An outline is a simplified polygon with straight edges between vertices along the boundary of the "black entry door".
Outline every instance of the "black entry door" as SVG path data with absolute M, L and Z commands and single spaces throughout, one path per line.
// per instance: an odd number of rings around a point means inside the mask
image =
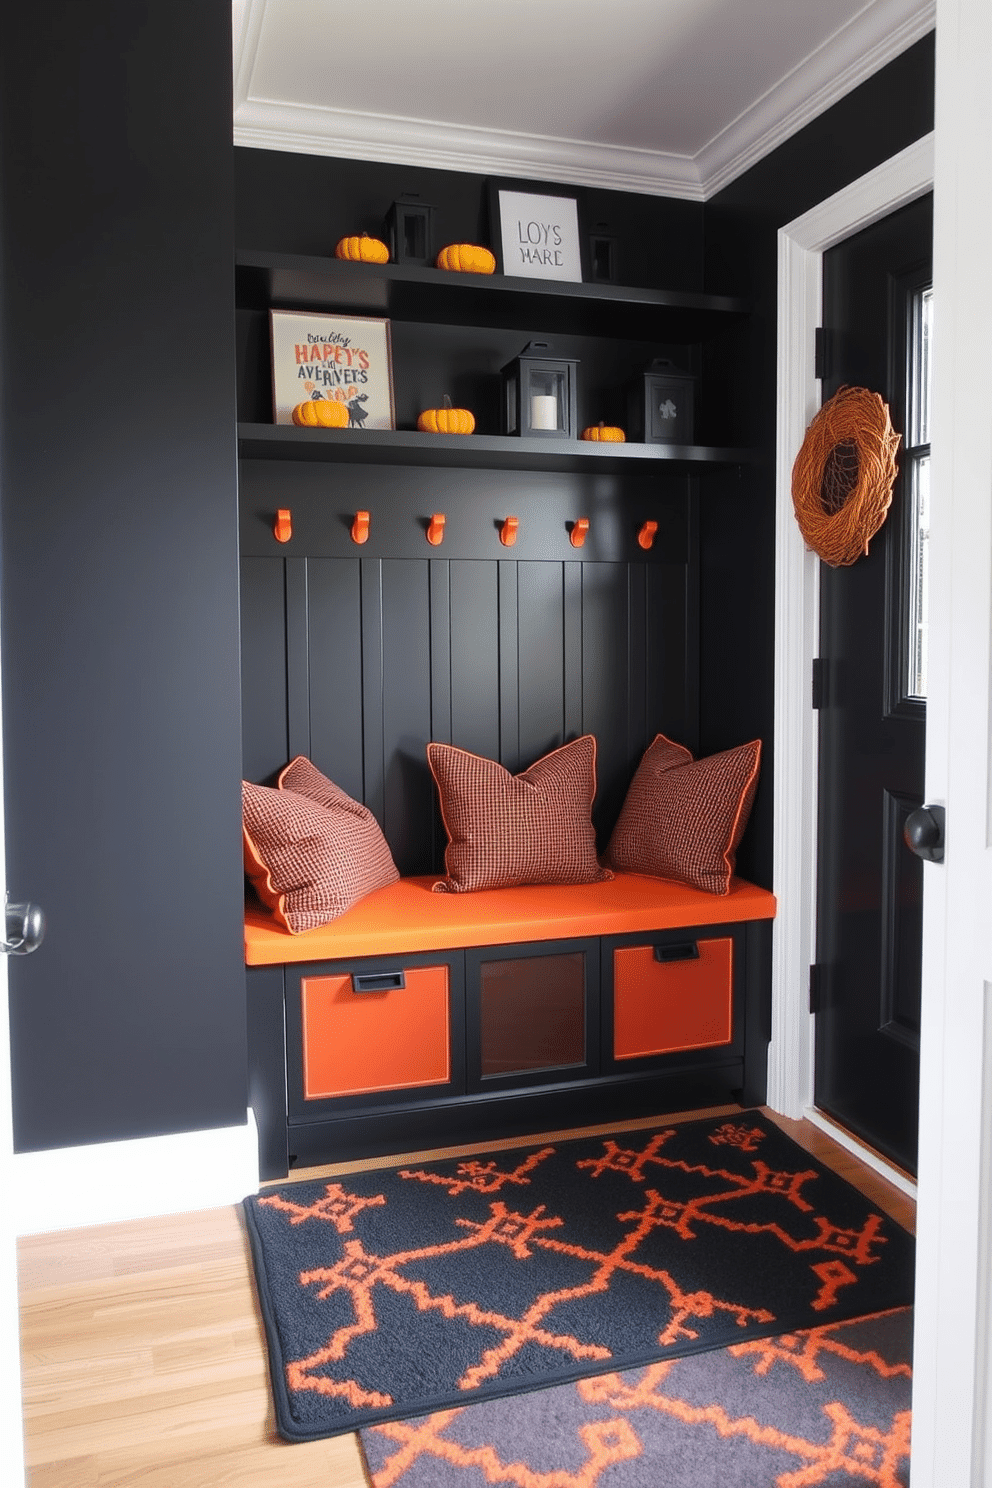
M 829 251 L 824 258 L 824 401 L 843 384 L 869 387 L 889 402 L 893 425 L 903 435 L 897 484 L 887 521 L 866 555 L 847 568 L 821 564 L 819 695 L 819 808 L 817 921 L 815 1098 L 817 1106 L 874 1148 L 913 1173 L 917 1154 L 922 899 L 922 865 L 902 842 L 907 813 L 923 803 L 926 687 L 917 664 L 921 623 L 925 624 L 925 575 L 920 577 L 921 523 L 915 516 L 927 454 L 926 408 L 919 408 L 920 368 L 929 364 L 921 317 L 931 273 L 932 197 L 926 196 Z

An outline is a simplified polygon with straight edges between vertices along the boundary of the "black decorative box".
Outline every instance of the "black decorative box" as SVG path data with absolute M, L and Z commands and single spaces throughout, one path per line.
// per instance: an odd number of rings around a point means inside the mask
M 678 368 L 670 361 L 660 358 L 654 360 L 630 391 L 629 423 L 632 436 L 646 443 L 669 443 L 692 444 L 694 435 L 694 418 L 695 376 Z

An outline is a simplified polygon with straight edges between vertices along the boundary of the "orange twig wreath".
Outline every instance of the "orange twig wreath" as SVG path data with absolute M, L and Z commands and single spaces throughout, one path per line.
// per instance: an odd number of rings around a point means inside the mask
M 792 493 L 797 521 L 807 546 L 831 566 L 848 566 L 867 553 L 869 542 L 884 523 L 891 502 L 896 470 L 896 454 L 901 436 L 893 430 L 887 405 L 879 395 L 864 388 L 844 386 L 821 408 L 809 426 L 793 469 Z

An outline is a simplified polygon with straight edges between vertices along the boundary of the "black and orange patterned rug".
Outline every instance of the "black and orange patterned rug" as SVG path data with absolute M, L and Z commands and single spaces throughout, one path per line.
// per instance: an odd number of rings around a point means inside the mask
M 907 1305 L 912 1301 L 914 1244 L 910 1235 L 760 1116 L 752 1113 L 565 1141 L 542 1141 L 485 1155 L 352 1173 L 343 1178 L 288 1184 L 245 1200 L 258 1291 L 266 1327 L 278 1428 L 288 1440 L 304 1440 L 635 1367 Z
M 489 1484 L 523 1488 L 710 1488 L 907 1488 L 910 1462 L 912 1309 L 903 1310 L 660 1362 L 638 1370 L 594 1376 L 575 1383 L 367 1428 L 360 1435 L 372 1488 L 482 1488 Z

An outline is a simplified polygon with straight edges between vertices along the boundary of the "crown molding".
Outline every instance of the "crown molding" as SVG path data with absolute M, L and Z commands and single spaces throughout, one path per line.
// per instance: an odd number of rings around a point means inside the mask
M 357 113 L 253 96 L 251 83 L 265 10 L 265 0 L 234 0 L 234 143 L 241 146 L 555 182 L 700 201 L 705 201 L 933 28 L 936 0 L 870 0 L 863 10 L 798 67 L 717 135 L 695 157 L 606 145 L 595 142 L 535 136 L 369 112 Z
M 700 200 L 704 199 L 695 162 L 691 158 L 644 150 L 631 150 L 589 142 L 541 137 L 370 113 L 358 113 L 247 98 L 235 108 L 234 137 L 235 145 L 530 179 Z
M 875 0 L 703 148 L 695 158 L 705 199 L 709 198 L 935 28 L 936 0 Z

